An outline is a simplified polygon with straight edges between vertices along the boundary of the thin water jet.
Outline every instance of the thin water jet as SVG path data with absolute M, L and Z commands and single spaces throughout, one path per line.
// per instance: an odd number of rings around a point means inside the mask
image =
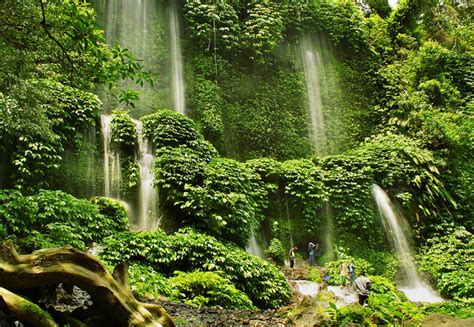
M 294 241 L 293 239 L 291 227 L 290 212 L 287 195 L 285 193 L 286 214 L 287 221 L 288 227 L 288 231 L 289 233 L 290 245 L 292 249 L 294 246 Z
M 334 233 L 333 218 L 333 214 L 331 206 L 328 200 L 324 205 L 323 211 L 324 223 L 323 221 L 324 227 L 324 231 L 325 250 L 326 256 L 328 260 L 334 260 L 336 256 L 334 250 Z
M 323 64 L 320 52 L 313 46 L 313 42 L 309 36 L 305 36 L 300 39 L 300 55 L 303 65 L 308 99 L 308 103 L 310 118 L 311 138 L 314 152 L 317 154 L 322 154 L 326 146 L 326 136 L 321 88 L 325 84 L 320 82 L 324 73 L 321 71 Z
M 112 134 L 112 116 L 103 114 L 101 117 L 101 128 L 103 144 L 103 166 L 104 188 L 104 196 L 114 198 L 120 199 L 121 166 L 120 168 L 120 154 L 116 151 L 111 150 Z
M 154 158 L 151 145 L 149 141 L 143 134 L 143 125 L 141 121 L 133 120 L 136 126 L 138 143 L 138 160 L 140 171 L 140 178 L 139 205 L 139 209 L 137 221 L 137 228 L 140 230 L 154 230 L 160 226 L 160 219 L 158 209 L 158 193 L 154 185 L 154 181 L 153 166 Z
M 254 230 L 252 230 L 251 235 L 248 246 L 246 248 L 246 252 L 252 255 L 262 258 L 264 258 L 264 252 L 262 248 L 258 242 L 255 234 Z
M 390 235 L 391 239 L 396 251 L 400 258 L 401 264 L 400 268 L 401 278 L 399 289 L 413 302 L 426 302 L 433 303 L 443 301 L 430 286 L 422 282 L 417 273 L 414 260 L 410 252 L 409 241 L 407 233 L 402 230 L 409 228 L 408 222 L 400 215 L 397 215 L 389 198 L 385 192 L 378 185 L 373 185 L 373 194 L 385 229 L 388 235 Z
M 174 110 L 182 114 L 185 114 L 185 103 L 184 80 L 184 74 L 182 61 L 183 61 L 181 52 L 180 37 L 180 27 L 178 15 L 178 11 L 175 1 L 171 1 L 168 11 L 169 15 L 169 21 L 171 45 L 172 69 L 172 87 Z

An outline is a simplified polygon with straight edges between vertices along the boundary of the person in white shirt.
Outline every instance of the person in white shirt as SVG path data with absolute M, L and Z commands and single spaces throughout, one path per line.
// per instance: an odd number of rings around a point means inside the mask
M 359 304 L 364 306 L 370 294 L 371 284 L 370 280 L 365 276 L 365 272 L 361 270 L 360 276 L 355 280 L 355 284 L 356 288 L 359 298 Z

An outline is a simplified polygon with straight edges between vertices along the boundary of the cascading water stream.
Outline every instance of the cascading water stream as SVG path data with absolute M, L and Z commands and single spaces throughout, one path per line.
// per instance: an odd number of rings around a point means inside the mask
M 285 195 L 286 212 L 286 216 L 288 225 L 289 236 L 291 249 L 292 248 L 294 247 L 294 241 L 293 239 L 291 227 L 290 212 L 288 201 L 288 199 L 286 195 Z
M 120 198 L 120 186 L 121 176 L 120 157 L 119 153 L 111 150 L 112 132 L 111 134 L 112 116 L 103 114 L 101 117 L 101 129 L 103 141 L 103 153 L 104 185 L 104 195 L 107 197 L 114 197 L 118 199 Z
M 96 126 L 90 126 L 85 130 L 84 135 L 84 139 L 87 146 L 87 162 L 86 179 L 88 187 L 88 192 L 89 196 L 93 196 L 97 194 L 96 181 L 97 178 L 96 173 L 97 175 L 96 167 L 98 166 L 97 157 L 96 146 L 97 148 Z
M 140 230 L 153 230 L 159 227 L 160 223 L 157 202 L 158 204 L 158 193 L 154 185 L 154 181 L 153 166 L 154 158 L 151 145 L 143 134 L 143 125 L 141 121 L 135 120 L 134 121 L 136 125 L 138 144 L 138 158 L 140 173 L 139 211 L 137 222 L 137 228 Z
M 178 16 L 178 10 L 175 1 L 171 1 L 169 9 L 169 21 L 171 45 L 172 65 L 172 86 L 174 109 L 181 114 L 185 114 L 185 102 L 183 68 L 181 51 L 180 40 L 180 28 Z
M 110 198 L 110 174 L 109 165 L 110 153 L 111 131 L 111 116 L 107 115 L 101 115 L 101 128 L 103 143 L 103 153 L 104 185 L 104 195 Z
M 386 193 L 378 186 L 374 184 L 373 189 L 374 197 L 387 234 L 391 236 L 393 244 L 401 261 L 401 271 L 402 277 L 400 290 L 404 292 L 409 299 L 415 302 L 439 302 L 443 300 L 427 285 L 422 282 L 417 273 L 415 263 L 410 251 L 408 239 L 403 230 L 403 227 L 408 228 L 408 224 L 405 219 L 396 213 L 390 200 Z
M 246 248 L 246 252 L 255 256 L 262 258 L 264 258 L 264 255 L 262 247 L 259 245 L 255 235 L 255 233 L 252 229 L 251 236 L 251 238 L 250 238 L 248 247 Z
M 336 257 L 334 249 L 334 239 L 333 214 L 332 209 L 329 201 L 324 203 L 324 222 L 323 220 L 324 227 L 324 232 L 325 252 L 327 253 L 327 257 L 330 259 L 335 259 Z
M 321 69 L 323 66 L 323 62 L 319 51 L 313 46 L 313 42 L 309 36 L 305 36 L 300 39 L 300 55 L 304 70 L 305 79 L 311 125 L 311 139 L 315 154 L 320 154 L 324 151 L 326 144 L 326 136 L 321 88 L 321 79 L 323 75 Z

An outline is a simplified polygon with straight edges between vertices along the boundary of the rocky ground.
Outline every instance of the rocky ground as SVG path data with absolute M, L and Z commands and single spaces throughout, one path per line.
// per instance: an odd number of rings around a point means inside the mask
M 264 327 L 269 326 L 275 327 L 294 326 L 285 318 L 279 317 L 278 311 L 272 310 L 261 310 L 251 311 L 216 308 L 198 308 L 181 303 L 175 303 L 167 301 L 155 301 L 159 304 L 172 316 L 177 326 L 252 326 Z

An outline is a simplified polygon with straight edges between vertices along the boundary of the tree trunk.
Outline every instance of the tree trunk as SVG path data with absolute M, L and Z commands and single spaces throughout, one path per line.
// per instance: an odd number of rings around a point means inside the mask
M 18 255 L 12 243 L 3 243 L 0 254 L 0 286 L 13 290 L 35 288 L 46 285 L 56 285 L 63 283 L 77 286 L 87 291 L 92 297 L 94 303 L 98 304 L 116 326 L 174 326 L 173 321 L 163 308 L 156 306 L 152 308 L 137 301 L 130 290 L 128 284 L 127 264 L 121 264 L 114 270 L 114 277 L 103 267 L 101 263 L 89 254 L 70 248 L 55 248 L 38 250 L 26 255 Z

